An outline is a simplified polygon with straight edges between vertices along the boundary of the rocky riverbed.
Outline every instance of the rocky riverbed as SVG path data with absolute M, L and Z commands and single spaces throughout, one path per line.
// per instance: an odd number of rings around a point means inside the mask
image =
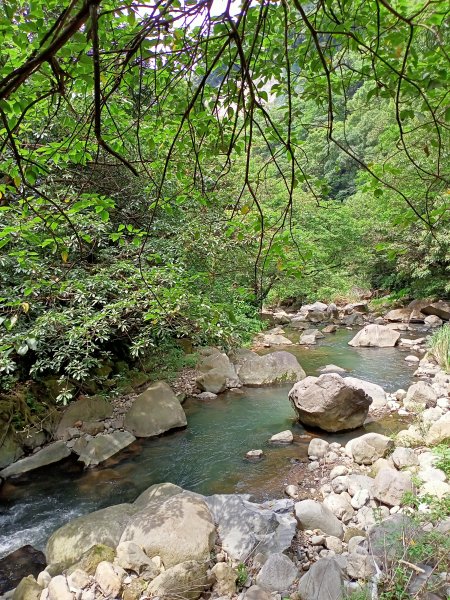
M 245 494 L 203 496 L 170 484 L 153 485 L 132 502 L 96 511 L 68 523 L 52 535 L 46 546 L 46 569 L 22 580 L 15 591 L 5 594 L 15 600 L 86 600 L 122 598 L 130 600 L 159 597 L 268 599 L 278 598 L 339 600 L 368 582 L 376 590 L 381 578 L 390 573 L 392 560 L 387 561 L 386 537 L 418 538 L 432 531 L 445 537 L 450 525 L 444 511 L 436 517 L 434 505 L 449 496 L 447 473 L 436 467 L 437 456 L 431 449 L 450 438 L 449 400 L 450 377 L 424 355 L 424 339 L 401 338 L 404 322 L 390 327 L 362 311 L 346 308 L 343 316 L 328 308 L 309 311 L 298 323 L 313 322 L 318 311 L 328 316 L 319 322 L 339 321 L 352 314 L 360 315 L 365 328 L 355 336 L 366 346 L 400 344 L 413 352 L 417 381 L 407 389 L 386 394 L 381 387 L 346 375 L 332 364 L 321 377 L 307 377 L 294 355 L 286 351 L 291 342 L 279 328 L 256 339 L 257 347 L 284 347 L 262 356 L 246 350 L 227 356 L 217 349 L 205 349 L 197 370 L 190 373 L 190 391 L 205 401 L 228 389 L 239 390 L 242 385 L 262 385 L 300 380 L 303 389 L 290 394 L 294 406 L 302 403 L 315 387 L 332 391 L 321 401 L 327 410 L 329 399 L 342 398 L 342 388 L 350 402 L 359 402 L 364 422 L 370 409 L 373 418 L 393 413 L 410 420 L 410 425 L 393 438 L 370 432 L 344 444 L 313 437 L 308 448 L 309 462 L 293 464 L 286 482 L 285 497 L 260 503 Z M 152 405 L 145 393 L 118 404 L 102 419 L 81 420 L 74 412 L 60 430 L 62 439 L 25 459 L 35 469 L 36 457 L 47 453 L 59 461 L 76 448 L 86 465 L 97 465 L 102 452 L 118 451 L 126 436 L 158 435 L 160 426 L 143 418 L 142 406 Z M 414 564 L 409 565 L 408 589 L 415 593 L 432 582 L 433 598 L 445 598 L 449 590 L 446 569 L 418 561 Z M 178 397 L 161 382 L 149 396 L 171 398 L 169 429 L 186 425 Z M 22 472 L 21 460 L 4 469 L 3 476 L 7 478 Z M 287 431 L 273 442 L 287 445 L 293 440 Z M 405 504 L 407 497 L 420 498 L 414 508 Z M 317 335 L 308 331 L 307 343 L 314 345 Z M 415 515 L 431 515 L 417 525 Z M 164 415 L 167 402 L 156 403 Z M 101 431 L 94 431 L 94 423 L 102 423 Z

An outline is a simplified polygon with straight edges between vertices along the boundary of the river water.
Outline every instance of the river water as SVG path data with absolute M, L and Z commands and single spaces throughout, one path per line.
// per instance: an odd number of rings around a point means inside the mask
M 211 401 L 189 400 L 184 404 L 188 422 L 188 428 L 154 439 L 138 441 L 100 468 L 83 472 L 73 459 L 45 469 L 26 477 L 8 482 L 0 489 L 0 558 L 25 544 L 41 548 L 53 530 L 77 516 L 116 503 L 131 501 L 142 491 L 154 483 L 168 481 L 202 494 L 225 493 L 250 493 L 259 499 L 280 496 L 283 490 L 283 478 L 294 460 L 306 458 L 310 436 L 296 421 L 287 396 L 290 386 L 277 386 L 263 389 L 246 389 L 243 394 L 228 392 Z M 406 353 L 398 348 L 352 348 L 346 343 L 356 333 L 344 329 L 329 335 L 316 346 L 308 349 L 297 346 L 285 348 L 297 356 L 307 374 L 317 375 L 320 367 L 332 363 L 347 369 L 355 376 L 380 384 L 388 391 L 409 386 L 414 368 L 404 361 Z M 402 427 L 394 418 L 380 423 L 371 423 L 364 429 L 345 434 L 319 435 L 330 440 L 344 442 L 367 431 L 395 431 Z M 289 428 L 294 432 L 294 444 L 284 447 L 271 447 L 267 442 L 270 435 Z M 247 450 L 261 448 L 265 451 L 265 459 L 259 462 L 248 462 L 244 457 Z

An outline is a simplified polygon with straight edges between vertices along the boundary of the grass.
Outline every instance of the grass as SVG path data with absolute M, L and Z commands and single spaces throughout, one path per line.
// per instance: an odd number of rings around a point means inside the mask
M 410 513 L 404 527 L 394 531 L 386 537 L 384 544 L 385 548 L 385 555 L 383 559 L 381 552 L 377 561 L 381 569 L 381 574 L 376 587 L 377 593 L 375 597 L 379 600 L 423 600 L 428 597 L 428 593 L 442 592 L 442 579 L 441 575 L 447 571 L 450 555 L 450 537 L 436 529 L 436 525 L 450 515 L 450 499 L 446 498 L 439 500 L 430 496 L 419 497 L 412 493 L 405 494 L 403 504 L 412 508 L 414 512 Z M 365 600 L 373 597 L 368 586 L 345 596 L 346 600 Z M 427 512 L 419 511 L 419 505 L 427 504 Z M 419 574 L 421 579 L 417 580 Z
M 430 353 L 435 359 L 439 365 L 446 373 L 450 373 L 450 325 L 445 325 L 434 332 L 428 341 L 427 347 Z
M 446 475 L 447 479 L 450 479 L 450 440 L 447 440 L 440 444 L 433 449 L 433 453 L 439 458 L 435 463 L 435 467 L 442 470 Z

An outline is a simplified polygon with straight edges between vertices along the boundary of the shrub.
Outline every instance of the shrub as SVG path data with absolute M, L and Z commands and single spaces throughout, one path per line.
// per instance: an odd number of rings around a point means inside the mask
M 428 342 L 428 348 L 430 353 L 436 360 L 441 367 L 448 373 L 450 372 L 450 325 L 445 325 L 436 331 L 430 338 Z

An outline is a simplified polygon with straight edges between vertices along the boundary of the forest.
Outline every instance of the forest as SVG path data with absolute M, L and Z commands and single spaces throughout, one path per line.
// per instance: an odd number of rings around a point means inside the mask
M 444 0 L 323 1 L 303 4 L 295 0 L 230 2 L 163 0 L 153 3 L 75 0 L 63 8 L 54 0 L 45 3 L 9 0 L 2 3 L 0 75 L 0 353 L 0 387 L 4 393 L 29 400 L 29 388 L 47 381 L 61 404 L 102 384 L 116 361 L 143 370 L 169 369 L 180 360 L 180 340 L 229 348 L 248 342 L 260 328 L 260 307 L 319 300 L 343 302 L 367 296 L 385 307 L 421 297 L 437 298 L 449 295 L 449 38 L 448 3 Z

